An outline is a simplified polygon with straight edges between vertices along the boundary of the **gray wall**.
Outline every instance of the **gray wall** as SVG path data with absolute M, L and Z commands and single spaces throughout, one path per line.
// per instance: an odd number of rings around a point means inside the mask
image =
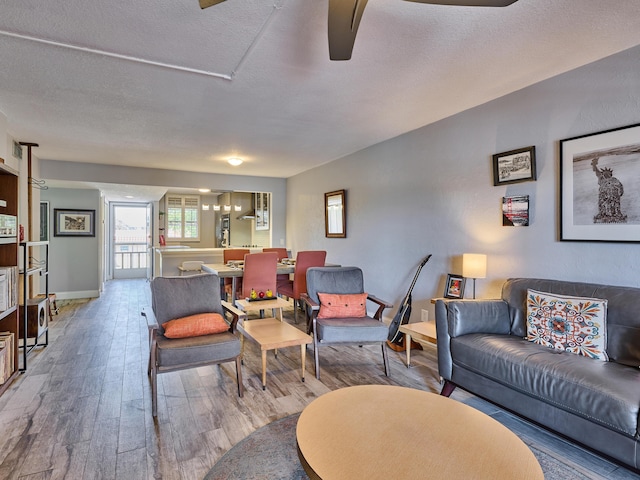
M 559 140 L 640 122 L 640 48 L 634 48 L 543 82 L 288 179 L 287 244 L 294 250 L 327 249 L 329 262 L 360 266 L 364 269 L 366 290 L 398 306 L 401 301 L 421 259 L 428 253 L 433 253 L 414 290 L 412 322 L 420 319 L 420 309 L 426 308 L 434 318 L 430 298 L 442 296 L 447 272 L 461 274 L 461 253 L 486 253 L 488 257 L 488 278 L 477 281 L 477 297 L 493 298 L 499 296 L 502 283 L 508 277 L 525 276 L 640 286 L 638 244 L 563 242 L 558 241 L 559 175 Z M 538 181 L 493 187 L 491 164 L 493 154 L 532 145 L 536 145 Z M 324 235 L 324 192 L 343 188 L 347 190 L 347 239 L 327 239 Z M 502 227 L 501 200 L 504 195 L 530 195 L 530 227 Z M 469 281 L 466 292 L 470 297 L 472 288 Z
M 100 196 L 98 190 L 78 189 L 64 189 L 51 188 L 41 191 L 41 201 L 49 201 L 50 215 L 50 236 L 49 291 L 57 294 L 59 299 L 98 297 L 100 288 L 99 228 L 100 216 Z M 56 208 L 71 209 L 87 209 L 96 211 L 96 237 L 54 237 L 54 212 Z

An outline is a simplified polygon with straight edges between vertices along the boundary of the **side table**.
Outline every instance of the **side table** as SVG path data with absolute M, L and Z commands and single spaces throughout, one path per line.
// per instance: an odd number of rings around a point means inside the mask
M 402 325 L 399 327 L 399 331 L 405 334 L 406 338 L 405 341 L 407 362 L 407 368 L 410 368 L 410 347 L 412 338 L 429 342 L 430 343 L 437 344 L 436 327 L 434 322 L 419 322 L 415 323 L 411 323 Z
M 283 321 L 283 313 L 282 309 L 289 306 L 289 302 L 279 297 L 274 297 L 273 299 L 269 300 L 250 301 L 247 299 L 236 300 L 235 305 L 241 310 L 247 313 L 254 311 L 266 310 L 271 309 L 273 317 Z M 275 314 L 279 311 L 279 317 Z
M 262 363 L 262 389 L 266 390 L 266 377 L 267 355 L 267 350 L 274 350 L 277 356 L 277 349 L 293 346 L 300 346 L 301 358 L 301 378 L 304 383 L 305 375 L 305 361 L 306 345 L 312 342 L 312 337 L 299 330 L 295 327 L 287 323 L 274 318 L 264 318 L 266 319 L 245 320 L 242 322 L 238 323 L 238 330 L 242 335 L 241 339 L 242 343 L 242 355 L 244 355 L 244 341 L 245 337 L 251 340 L 260 346 Z

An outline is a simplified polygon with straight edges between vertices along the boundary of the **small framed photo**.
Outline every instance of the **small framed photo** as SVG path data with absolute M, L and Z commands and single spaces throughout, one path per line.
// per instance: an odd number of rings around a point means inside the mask
M 640 242 L 640 205 L 638 198 L 640 183 L 640 124 L 628 126 L 567 139 L 560 140 L 560 241 L 617 242 Z
M 511 196 L 503 197 L 502 202 L 502 210 L 503 226 L 529 226 L 529 195 L 520 195 L 518 196 Z
M 76 236 L 95 237 L 95 210 L 80 210 L 58 209 L 54 209 L 54 236 Z
M 535 145 L 528 147 L 501 153 L 493 155 L 493 174 L 494 186 L 530 181 L 536 181 Z
M 444 296 L 445 298 L 456 299 L 461 299 L 463 298 L 466 279 L 460 275 L 448 274 L 445 287 Z

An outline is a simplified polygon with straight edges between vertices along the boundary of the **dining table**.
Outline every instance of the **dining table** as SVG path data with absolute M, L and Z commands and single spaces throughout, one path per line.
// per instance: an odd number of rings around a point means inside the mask
M 231 301 L 234 306 L 236 301 L 237 281 L 238 278 L 243 277 L 244 273 L 242 262 L 230 262 L 228 263 L 203 264 L 202 267 L 203 272 L 216 274 L 220 278 L 222 283 L 224 278 L 232 278 L 232 297 Z M 277 274 L 292 274 L 295 270 L 295 263 L 282 263 L 278 262 L 277 267 Z M 337 267 L 341 266 L 339 264 L 325 263 L 325 266 Z

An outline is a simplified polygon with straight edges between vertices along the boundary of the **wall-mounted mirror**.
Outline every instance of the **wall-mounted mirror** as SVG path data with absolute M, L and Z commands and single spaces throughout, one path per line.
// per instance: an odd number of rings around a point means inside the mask
M 326 237 L 333 238 L 346 238 L 346 214 L 345 189 L 336 191 L 325 193 L 325 227 Z

